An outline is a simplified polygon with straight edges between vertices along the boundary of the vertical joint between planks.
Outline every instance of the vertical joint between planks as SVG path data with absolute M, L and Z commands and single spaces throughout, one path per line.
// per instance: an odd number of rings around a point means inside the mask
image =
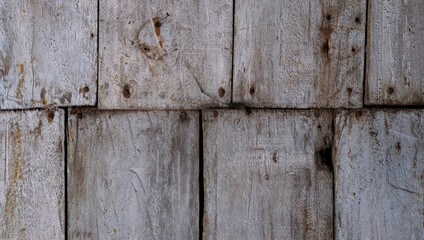
M 337 110 L 332 110 L 331 135 L 331 157 L 333 169 L 332 174 L 332 200 L 333 220 L 333 227 L 332 231 L 333 239 L 335 239 L 336 231 L 336 185 L 335 178 L 336 172 L 335 174 L 337 167 L 335 161 L 335 156 L 336 152 L 335 145 L 335 121 Z
M 64 213 L 65 218 L 64 221 L 64 232 L 65 240 L 69 239 L 68 236 L 68 177 L 67 171 L 68 167 L 67 165 L 68 159 L 68 108 L 64 108 Z
M 99 83 L 100 61 L 100 57 L 99 53 L 100 45 L 100 40 L 99 42 L 100 36 L 99 37 L 100 29 L 99 31 L 100 25 L 100 0 L 98 0 L 97 3 L 97 42 L 96 51 L 97 57 L 96 55 L 97 63 L 97 68 L 96 75 L 97 73 L 96 82 L 97 86 L 96 93 L 96 101 L 95 106 L 98 107 L 99 105 L 99 89 L 100 85 Z
M 232 56 L 231 63 L 231 97 L 230 102 L 232 105 L 233 101 L 234 89 L 233 90 L 234 80 L 234 59 L 235 41 L 235 8 L 236 0 L 233 1 L 232 18 L 232 49 L 231 58 Z
M 365 47 L 364 58 L 364 66 L 363 79 L 362 102 L 362 107 L 366 106 L 367 89 L 367 73 L 368 75 L 367 66 L 368 68 L 367 60 L 368 48 L 369 40 L 368 42 L 369 35 L 368 28 L 369 22 L 369 18 L 368 14 L 369 10 L 370 0 L 366 0 L 365 15 L 365 39 L 364 43 Z
M 199 113 L 199 240 L 203 239 L 203 227 L 204 207 L 204 176 L 203 172 L 204 170 L 203 163 L 204 159 L 203 144 L 203 127 L 202 120 L 203 122 L 202 115 L 202 110 L 200 110 Z

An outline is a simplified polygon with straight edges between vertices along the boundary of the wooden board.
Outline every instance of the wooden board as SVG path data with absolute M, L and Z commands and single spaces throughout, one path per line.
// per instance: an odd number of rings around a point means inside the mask
M 249 106 L 260 107 L 282 107 L 297 108 L 320 107 L 330 108 L 335 107 L 357 108 L 362 106 L 365 41 L 365 26 L 366 0 L 351 1 L 347 0 L 334 1 L 330 0 L 317 1 L 313 0 L 298 1 L 260 0 L 248 0 L 244 1 L 236 1 L 235 10 L 234 90 L 234 102 L 242 102 Z
M 0 0 L 0 109 L 19 109 L 51 106 L 94 105 L 96 101 L 97 77 L 97 0 L 72 1 L 24 0 Z
M 224 103 L 229 103 L 231 98 L 232 36 L 232 17 L 233 5 L 232 1 L 219 0 L 155 1 L 146 0 L 136 1 L 105 0 L 100 2 L 100 72 L 99 107 L 106 109 L 191 109 L 210 106 L 220 106 Z
M 203 239 L 331 239 L 333 231 L 333 204 L 331 152 L 331 135 L 332 113 L 323 111 L 254 111 L 249 116 L 240 111 L 226 110 L 207 110 L 203 114 L 204 147 L 205 215 L 203 220 L 204 228 Z
M 111 112 L 86 110 L 70 116 L 68 132 L 68 177 L 69 229 L 68 236 L 72 239 L 197 239 L 199 232 L 199 187 L 198 182 L 199 172 L 199 112 L 173 112 L 161 111 L 147 112 L 115 111 Z
M 370 111 L 354 112 L 342 111 L 337 116 L 335 124 L 335 169 L 336 239 L 424 239 L 424 199 L 424 110 L 379 110 L 375 109 Z
M 0 239 L 64 239 L 65 228 L 64 191 L 64 110 L 35 111 L 0 111 Z
M 424 60 L 423 56 L 424 48 L 424 1 L 420 0 L 397 1 L 375 0 L 371 0 L 369 6 L 368 38 L 369 46 L 367 57 L 367 65 L 366 92 L 365 103 L 371 105 L 424 105 Z

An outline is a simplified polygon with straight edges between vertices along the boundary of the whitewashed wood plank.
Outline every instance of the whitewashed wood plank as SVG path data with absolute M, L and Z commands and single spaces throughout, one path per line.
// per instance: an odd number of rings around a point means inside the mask
M 64 110 L 35 111 L 6 111 L 0 112 L 0 239 L 64 239 L 65 228 L 64 223 L 65 210 L 64 204 Z
M 71 1 L 60 0 L 56 1 L 42 0 L 0 0 L 0 109 L 18 109 L 51 106 L 94 105 L 96 101 L 97 77 L 97 0 Z
M 335 169 L 336 239 L 424 239 L 424 199 L 424 110 L 379 110 L 378 109 L 359 112 L 352 112 L 344 111 L 337 115 L 335 126 Z
M 323 111 L 253 111 L 249 116 L 240 111 L 224 110 L 209 110 L 204 113 L 204 166 L 205 196 L 204 239 L 331 239 L 333 231 L 333 215 L 332 164 L 326 165 L 324 161 L 331 161 L 331 137 L 332 113 Z
M 420 0 L 411 0 L 405 1 L 397 0 L 393 1 L 379 0 L 371 0 L 369 6 L 368 27 L 369 31 L 367 61 L 366 95 L 365 99 L 365 103 L 371 105 L 424 105 L 424 59 L 423 55 L 424 51 L 424 1 Z
M 219 0 L 192 0 L 180 1 L 160 0 L 156 1 L 144 0 L 140 1 L 136 0 L 123 1 L 117 0 L 102 0 L 100 4 L 100 70 L 99 107 L 106 109 L 191 109 L 210 106 L 220 106 L 224 103 L 229 103 L 231 98 L 232 38 L 232 13 L 233 5 L 232 1 Z
M 199 112 L 158 111 L 150 112 L 114 111 L 110 112 L 85 110 L 70 116 L 68 133 L 68 166 L 69 238 L 74 239 L 197 239 L 199 232 L 199 182 Z
M 365 39 L 365 25 L 366 1 L 333 0 L 313 1 L 245 0 L 235 2 L 234 88 L 234 102 L 241 102 L 253 107 L 284 107 L 297 108 L 320 107 L 338 107 L 357 108 L 362 106 Z

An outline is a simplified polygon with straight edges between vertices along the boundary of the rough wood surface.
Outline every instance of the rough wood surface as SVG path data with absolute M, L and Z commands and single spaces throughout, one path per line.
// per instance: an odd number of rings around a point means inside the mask
M 68 169 L 69 235 L 70 239 L 197 239 L 199 232 L 199 195 L 198 177 L 199 165 L 199 112 L 160 111 L 148 112 L 114 111 L 82 111 L 74 110 L 69 121 L 68 136 Z
M 424 105 L 424 59 L 423 55 L 424 51 L 424 1 L 420 0 L 397 1 L 377 0 L 371 0 L 369 6 L 369 10 L 368 37 L 369 47 L 367 55 L 367 70 L 365 103 L 372 105 Z
M 219 106 L 230 101 L 231 95 L 232 11 L 233 5 L 232 1 L 218 0 L 209 1 L 203 0 L 171 1 L 167 0 L 153 1 L 148 0 L 136 1 L 105 0 L 100 2 L 100 75 L 99 104 L 100 108 L 113 109 L 151 109 L 155 108 L 170 109 L 190 109 L 214 105 Z
M 35 111 L 16 112 L 6 111 L 0 112 L 0 239 L 64 239 L 64 217 L 65 213 L 64 206 L 64 116 L 63 110 L 51 111 Z
M 322 111 L 255 111 L 247 117 L 242 111 L 224 110 L 209 110 L 204 113 L 204 164 L 205 198 L 204 239 L 331 239 L 333 230 L 332 177 L 332 167 L 323 163 L 331 160 L 331 133 L 332 113 Z
M 362 106 L 365 39 L 365 24 L 366 0 L 353 1 L 345 0 L 336 1 L 330 0 L 317 1 L 311 0 L 300 1 L 258 0 L 236 1 L 235 10 L 234 78 L 234 102 L 242 102 L 253 107 L 284 107 L 297 108 L 320 107 L 340 107 L 357 108 Z
M 374 109 L 360 112 L 350 112 L 344 111 L 337 115 L 335 126 L 335 160 L 336 239 L 424 239 L 424 179 L 424 110 L 403 110 L 399 111 Z
M 71 1 L 25 0 L 0 0 L 0 109 L 18 109 L 50 106 L 91 105 L 95 105 L 97 86 L 96 82 L 97 76 L 97 0 Z

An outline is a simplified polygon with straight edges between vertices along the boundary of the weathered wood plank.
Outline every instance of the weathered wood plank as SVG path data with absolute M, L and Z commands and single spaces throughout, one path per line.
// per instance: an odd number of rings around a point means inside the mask
M 18 109 L 51 106 L 94 105 L 96 100 L 97 82 L 97 0 L 73 1 L 19 0 L 0 0 L 0 109 Z
M 333 0 L 313 1 L 246 0 L 236 1 L 235 10 L 234 90 L 234 102 L 242 102 L 253 107 L 285 107 L 296 108 L 319 107 L 340 107 L 357 108 L 362 106 L 365 38 L 365 23 L 366 1 Z
M 198 216 L 199 210 L 198 182 L 199 160 L 199 112 L 180 112 L 156 111 L 152 112 L 94 111 L 86 110 L 82 112 L 74 111 L 69 121 L 68 138 L 68 166 L 69 238 L 74 239 L 197 239 L 199 232 Z
M 232 1 L 218 0 L 209 1 L 203 0 L 171 1 L 167 0 L 153 1 L 135 1 L 105 0 L 100 2 L 100 73 L 99 106 L 106 109 L 182 109 L 191 109 L 210 106 L 219 106 L 230 101 L 231 95 L 232 10 L 233 6 Z
M 367 54 L 367 70 L 365 103 L 371 105 L 424 105 L 424 59 L 423 55 L 424 51 L 424 1 L 420 0 L 397 1 L 371 0 L 369 6 L 368 26 L 369 36 L 368 40 L 369 44 Z
M 327 160 L 331 161 L 331 131 L 332 116 L 331 112 L 319 111 L 255 111 L 247 117 L 242 111 L 222 110 L 209 110 L 204 113 L 204 160 L 205 202 L 204 239 L 331 239 L 333 230 L 332 177 L 332 167 L 323 163 Z
M 386 110 L 371 110 L 359 112 L 352 112 L 344 111 L 337 115 L 335 126 L 335 167 L 336 239 L 424 239 L 424 195 L 424 110 L 404 110 L 400 111 Z
M 65 213 L 64 206 L 64 116 L 63 110 L 41 111 L 35 111 L 16 112 L 6 111 L 0 112 L 0 239 L 64 239 L 64 217 Z

